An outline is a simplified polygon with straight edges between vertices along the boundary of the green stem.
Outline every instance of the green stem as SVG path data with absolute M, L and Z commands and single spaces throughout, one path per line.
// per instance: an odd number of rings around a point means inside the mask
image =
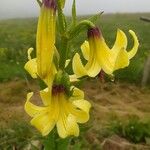
M 62 71 L 65 67 L 65 63 L 67 58 L 68 52 L 68 39 L 66 37 L 62 37 L 61 39 L 61 43 L 60 54 L 60 65 L 59 66 L 61 70 L 62 68 Z
M 75 26 L 76 24 L 77 17 L 76 14 L 76 0 L 73 0 L 72 9 L 72 25 Z
M 61 5 L 61 0 L 57 0 L 57 4 L 58 16 L 58 25 L 60 33 L 60 41 L 59 46 L 60 44 L 59 48 L 60 60 L 59 66 L 61 70 L 62 68 L 62 71 L 65 67 L 65 63 L 67 58 L 68 50 L 68 39 L 66 35 L 66 28 L 65 17 L 63 13 L 63 11 Z
M 77 28 L 80 26 L 84 26 L 82 25 L 89 27 L 87 28 L 91 28 L 95 27 L 95 24 L 88 20 L 84 20 L 80 22 L 76 27 Z
M 91 21 L 87 20 L 84 20 L 80 22 L 74 27 L 72 28 L 68 31 L 69 40 L 70 40 L 78 35 L 81 31 L 85 29 L 86 30 L 90 28 L 94 28 L 95 27 L 95 23 L 94 25 Z
M 58 18 L 58 22 L 61 35 L 62 34 L 65 32 L 65 25 L 63 12 L 61 6 L 61 0 L 57 0 L 57 4 Z
M 36 0 L 40 7 L 42 6 L 42 2 L 40 0 Z

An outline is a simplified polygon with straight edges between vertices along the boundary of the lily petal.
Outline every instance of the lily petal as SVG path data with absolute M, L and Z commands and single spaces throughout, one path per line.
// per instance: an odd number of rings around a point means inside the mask
M 75 74 L 78 78 L 83 76 L 87 75 L 87 72 L 83 65 L 81 61 L 80 56 L 78 53 L 76 53 L 73 58 L 73 67 L 72 65 L 73 69 L 73 70 Z
M 90 42 L 86 41 L 81 45 L 81 50 L 85 59 L 88 60 L 89 60 L 90 50 L 89 43 Z
M 123 68 L 127 67 L 129 64 L 128 54 L 126 50 L 124 49 L 120 49 L 120 51 L 119 51 L 116 59 L 115 60 L 113 71 Z
M 27 100 L 25 104 L 25 111 L 32 117 L 33 117 L 41 113 L 41 112 L 45 112 L 46 110 L 46 108 L 44 107 L 40 107 L 35 105 L 30 102 L 31 97 L 33 96 L 33 92 L 29 93 L 27 95 Z
M 57 125 L 57 129 L 58 133 L 61 138 L 66 138 L 68 136 L 75 135 L 73 136 L 78 136 L 79 134 L 79 129 L 78 125 L 76 121 L 76 117 L 74 117 L 74 116 L 70 114 L 67 116 L 65 114 L 60 116 L 62 117 L 58 120 Z
M 84 97 L 84 92 L 78 88 L 77 88 L 73 86 L 72 89 L 73 87 L 73 93 L 72 98 L 76 100 L 81 99 L 85 98 Z
M 43 103 L 45 106 L 49 106 L 51 103 L 51 94 L 50 89 L 49 91 L 47 87 L 46 89 L 45 89 L 41 91 L 40 90 L 40 95 Z
M 73 70 L 76 76 L 79 78 L 86 75 L 91 76 L 89 77 L 94 77 L 100 72 L 101 68 L 98 62 L 95 57 L 91 57 L 87 64 L 86 63 L 85 68 L 83 65 L 81 61 L 80 56 L 77 52 L 73 58 Z
M 78 108 L 79 109 L 74 108 L 70 109 L 70 111 L 75 117 L 76 115 L 77 121 L 77 122 L 82 123 L 84 123 L 88 121 L 89 119 L 89 110 L 91 107 L 91 105 L 88 101 L 84 100 L 75 100 L 77 101 L 73 101 L 74 106 Z
M 41 113 L 33 118 L 31 121 L 31 125 L 35 126 L 42 134 L 44 136 L 48 135 L 49 133 L 54 127 L 56 123 L 55 118 L 54 120 L 53 115 L 48 112 L 43 112 L 45 113 Z
M 26 71 L 30 72 L 29 73 L 32 77 L 33 78 L 37 78 L 37 65 L 36 58 L 32 59 L 27 62 L 24 67 Z
M 28 60 L 29 60 L 33 59 L 31 57 L 31 53 L 32 53 L 34 49 L 33 48 L 29 48 L 27 52 L 28 54 Z
M 114 56 L 113 58 L 111 55 L 111 51 L 106 44 L 104 39 L 103 38 L 102 36 L 97 42 L 96 47 L 97 50 L 96 53 L 98 60 L 98 61 L 101 66 L 101 67 L 105 73 L 110 74 L 112 74 L 113 70 L 114 65 L 113 67 Z
M 129 31 L 129 32 L 132 36 L 134 40 L 134 45 L 132 49 L 128 52 L 128 56 L 130 60 L 133 56 L 134 57 L 137 52 L 139 45 L 138 39 L 134 31 L 130 30 Z
M 78 135 L 79 137 L 79 127 L 77 123 L 76 117 L 71 114 L 69 114 L 67 118 L 67 129 L 68 135 L 73 135 L 77 137 Z
M 52 87 L 53 82 L 55 75 L 57 72 L 56 68 L 53 62 L 51 65 L 50 72 L 51 73 L 47 74 L 48 75 L 44 77 L 46 78 L 43 78 L 44 83 L 45 82 L 49 89 L 53 88 Z
M 127 38 L 125 34 L 122 30 L 118 29 L 117 32 L 116 40 L 114 45 L 112 49 L 110 50 L 116 51 L 122 49 L 126 49 L 127 45 Z
M 54 44 L 55 42 L 55 25 L 56 21 L 55 8 L 55 1 L 53 1 L 53 6 L 44 6 L 48 4 L 52 5 L 52 3 L 42 3 L 44 4 L 41 8 L 41 12 L 39 17 L 38 24 L 36 40 L 36 49 L 37 63 L 37 67 L 38 75 L 43 79 L 45 79 L 48 74 L 50 74 L 51 70 L 51 66 L 54 54 L 55 48 Z

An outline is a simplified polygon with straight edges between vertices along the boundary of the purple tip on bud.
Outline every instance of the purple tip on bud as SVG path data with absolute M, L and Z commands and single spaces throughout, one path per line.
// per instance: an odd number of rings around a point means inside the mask
M 43 0 L 43 3 L 45 7 L 54 9 L 55 11 L 56 9 L 56 0 Z
M 87 32 L 88 38 L 93 37 L 91 38 L 96 37 L 100 37 L 101 35 L 101 31 L 96 27 L 88 29 L 88 34 Z

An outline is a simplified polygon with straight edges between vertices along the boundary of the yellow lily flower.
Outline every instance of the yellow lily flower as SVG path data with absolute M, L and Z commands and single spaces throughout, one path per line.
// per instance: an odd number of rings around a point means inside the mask
M 84 66 L 81 61 L 80 56 L 77 52 L 73 58 L 73 62 L 72 67 L 73 65 L 73 70 L 75 74 L 78 78 L 87 75 L 93 77 L 94 77 L 99 73 L 101 69 L 106 73 L 108 74 L 112 74 L 115 70 L 117 70 L 121 68 L 127 67 L 131 58 L 134 57 L 137 52 L 139 44 L 136 34 L 131 30 L 129 30 L 129 32 L 132 36 L 134 41 L 134 45 L 132 49 L 128 51 L 126 50 L 127 44 L 127 38 L 124 32 L 119 29 L 118 28 L 116 40 L 114 45 L 113 48 L 110 49 L 105 42 L 105 41 L 101 33 L 98 28 L 90 28 L 88 32 L 88 41 L 85 41 L 81 47 L 82 52 L 84 57 L 87 61 L 86 65 Z
M 30 74 L 33 78 L 37 78 L 38 75 L 42 80 L 44 80 L 47 85 L 50 86 L 52 79 L 53 74 L 57 71 L 52 72 L 52 70 L 56 70 L 54 64 L 52 63 L 55 49 L 55 35 L 56 17 L 56 5 L 55 0 L 44 0 L 42 1 L 41 12 L 39 18 L 37 30 L 36 43 L 36 58 L 32 59 L 31 58 L 31 52 L 33 51 L 33 47 L 28 50 L 28 57 L 29 61 L 25 64 L 25 68 Z
M 42 79 L 46 78 L 46 76 L 50 73 L 51 69 L 51 66 L 53 58 L 54 53 L 55 35 L 56 17 L 56 4 L 55 0 L 43 0 L 43 3 L 41 7 L 41 10 L 38 23 L 36 41 L 36 47 L 37 65 L 37 71 L 39 75 Z
M 73 92 L 72 96 L 70 98 L 65 94 L 65 90 L 64 86 L 60 85 L 56 85 L 52 87 L 52 92 L 47 88 L 39 92 L 44 106 L 43 107 L 37 106 L 30 102 L 31 97 L 33 96 L 33 92 L 27 94 L 27 100 L 25 106 L 25 110 L 33 119 L 31 120 L 31 124 L 37 128 L 42 134 L 44 136 L 48 135 L 56 125 L 58 133 L 61 138 L 65 138 L 72 135 L 77 136 L 79 135 L 79 128 L 78 123 L 84 123 L 88 121 L 89 119 L 89 110 L 91 106 L 91 105 L 88 101 L 84 100 L 84 92 L 79 89 L 74 87 L 72 88 Z
M 31 58 L 31 54 L 33 50 L 33 48 L 29 48 L 28 51 L 28 60 L 29 60 L 25 65 L 24 67 L 27 72 L 28 70 L 28 72 L 31 76 L 33 78 L 37 78 L 39 76 L 40 78 L 39 72 L 38 74 L 38 69 L 37 65 L 38 66 L 37 62 L 37 58 Z M 54 77 L 57 72 L 56 68 L 53 62 L 52 61 L 51 67 L 49 71 L 51 73 L 47 74 L 48 75 L 44 78 L 43 79 L 43 80 L 49 88 L 51 88 L 54 78 Z
M 29 48 L 27 54 L 28 52 L 28 60 L 29 60 L 25 65 L 24 67 L 27 72 L 28 70 L 28 72 L 31 76 L 33 78 L 37 78 L 39 75 L 37 71 L 37 58 L 33 58 L 32 60 L 31 55 L 31 54 L 33 50 L 33 48 Z M 53 83 L 54 76 L 57 72 L 56 68 L 53 62 L 51 68 L 51 69 L 49 74 L 48 74 L 46 78 L 43 79 L 43 80 L 47 85 L 49 88 L 52 86 L 52 81 Z M 80 81 L 78 80 L 76 75 L 69 75 L 70 82 L 75 82 Z M 67 61 L 66 59 L 65 66 L 66 68 L 70 62 L 70 59 L 68 59 Z

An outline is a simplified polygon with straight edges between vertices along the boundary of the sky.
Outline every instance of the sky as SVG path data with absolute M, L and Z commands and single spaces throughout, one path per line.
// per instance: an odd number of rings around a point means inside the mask
M 128 12 L 150 12 L 150 0 L 76 0 L 77 5 L 77 9 L 78 15 L 90 14 L 94 14 L 98 12 L 104 11 L 106 13 L 114 13 L 123 12 L 121 13 Z M 36 0 L 0 0 L 0 19 L 10 18 L 25 17 L 33 17 L 38 16 L 39 8 L 36 2 Z M 66 0 L 65 13 L 66 14 L 68 15 L 71 14 L 71 10 L 72 0 Z

